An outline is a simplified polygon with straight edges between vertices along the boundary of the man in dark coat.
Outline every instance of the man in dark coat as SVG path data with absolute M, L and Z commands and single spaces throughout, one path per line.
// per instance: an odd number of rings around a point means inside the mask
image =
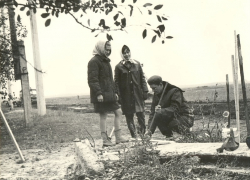
M 162 134 L 168 138 L 173 136 L 173 131 L 174 131 L 180 134 L 190 134 L 189 130 L 193 125 L 194 120 L 194 116 L 185 99 L 183 95 L 183 91 L 179 88 L 167 82 L 163 81 L 160 76 L 155 75 L 148 79 L 148 83 L 153 91 L 154 93 L 151 108 L 151 112 L 149 117 L 148 126 L 148 131 L 144 134 L 149 137 L 155 132 L 156 127 L 158 127 Z M 162 96 L 162 101 L 158 104 L 161 96 Z M 163 90 L 166 86 L 165 91 Z M 152 120 L 154 116 L 154 121 Z
M 106 124 L 107 112 L 113 111 L 115 115 L 114 124 L 114 131 L 116 139 L 116 144 L 125 142 L 129 141 L 121 136 L 120 122 L 121 114 L 122 114 L 119 105 L 117 102 L 118 95 L 115 92 L 115 85 L 113 80 L 113 76 L 112 69 L 110 64 L 110 60 L 108 57 L 111 53 L 111 45 L 109 41 L 103 41 L 101 40 L 96 43 L 93 53 L 94 57 L 89 61 L 88 66 L 88 82 L 90 89 L 90 95 L 91 101 L 94 105 L 95 112 L 100 113 L 100 124 L 101 134 L 103 141 L 103 146 L 112 146 L 114 145 L 110 140 L 107 135 L 106 128 Z
M 146 129 L 145 122 L 144 107 L 145 105 L 144 100 L 146 100 L 148 91 L 147 85 L 143 71 L 140 62 L 137 61 L 131 58 L 131 54 L 130 50 L 128 46 L 124 45 L 121 50 L 121 56 L 123 60 L 118 63 L 115 68 L 115 77 L 116 91 L 119 97 L 119 101 L 120 101 L 123 113 L 125 115 L 127 124 L 132 137 L 132 138 L 136 138 L 136 130 L 133 118 L 135 112 L 137 117 L 140 128 L 140 133 L 144 135 Z

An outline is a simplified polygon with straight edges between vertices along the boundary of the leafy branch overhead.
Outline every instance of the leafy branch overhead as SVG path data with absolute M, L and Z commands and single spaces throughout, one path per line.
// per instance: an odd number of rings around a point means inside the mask
M 2 90 L 7 88 L 7 80 L 11 80 L 9 81 L 15 80 L 15 75 L 13 70 L 15 67 L 15 63 L 13 59 L 13 52 L 15 51 L 13 47 L 14 43 L 13 44 L 10 35 L 9 22 L 7 17 L 3 16 L 0 19 L 0 26 L 2 31 L 0 35 L 0 82 Z M 14 25 L 16 33 L 16 36 L 17 40 L 21 40 L 27 36 L 27 32 L 26 27 L 22 25 L 20 16 L 17 16 L 17 20 L 15 24 Z M 7 14 L 7 8 L 4 8 L 0 11 L 4 14 Z M 8 17 L 13 19 L 13 16 Z M 7 94 L 4 94 L 4 99 L 6 95 Z M 12 9 L 9 9 L 9 13 L 10 11 Z
M 145 28 L 142 33 L 142 37 L 145 38 L 150 34 L 146 32 L 149 30 L 153 33 L 152 38 L 152 44 L 157 38 L 161 38 L 163 44 L 165 39 L 170 39 L 169 36 L 165 37 L 165 28 L 164 21 L 168 20 L 164 15 L 160 15 L 160 11 L 163 6 L 162 4 L 154 5 L 151 3 L 145 3 L 142 7 L 136 6 L 137 0 L 130 1 L 126 2 L 132 4 L 126 4 L 125 5 L 125 0 L 92 0 L 88 1 L 76 0 L 30 0 L 30 4 L 27 0 L 25 4 L 19 3 L 24 1 L 10 0 L 5 1 L 0 1 L 0 8 L 6 6 L 13 4 L 15 8 L 19 8 L 21 12 L 22 11 L 26 11 L 26 15 L 29 16 L 31 12 L 36 13 L 38 9 L 42 9 L 45 11 L 40 16 L 45 19 L 45 27 L 50 26 L 53 16 L 59 18 L 60 14 L 65 14 L 69 15 L 73 17 L 77 23 L 93 32 L 99 31 L 98 33 L 105 31 L 109 32 L 118 30 L 125 31 L 129 24 L 129 20 L 135 16 L 134 11 L 138 10 L 142 16 L 155 16 L 154 25 L 155 23 L 159 24 L 154 27 L 147 23 L 143 25 Z M 86 17 L 84 16 L 91 13 L 98 13 L 102 15 L 98 25 L 90 22 L 95 18 L 82 21 L 79 19 Z M 113 23 L 111 23 L 106 19 L 108 18 L 112 19 Z M 109 39 L 113 39 L 111 35 L 108 35 Z M 20 19 L 19 14 L 16 18 Z M 78 18 L 77 15 L 81 15 Z M 130 15 L 125 15 L 128 13 Z

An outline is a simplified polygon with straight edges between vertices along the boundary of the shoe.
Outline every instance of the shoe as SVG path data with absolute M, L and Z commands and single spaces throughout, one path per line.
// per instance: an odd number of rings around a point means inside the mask
M 121 129 L 117 129 L 119 130 L 114 131 L 116 139 L 116 144 L 128 142 L 129 140 L 121 136 Z
M 111 142 L 111 141 L 108 136 L 106 132 L 101 132 L 101 134 L 103 142 L 103 146 L 105 147 L 110 146 L 114 146 L 115 144 Z

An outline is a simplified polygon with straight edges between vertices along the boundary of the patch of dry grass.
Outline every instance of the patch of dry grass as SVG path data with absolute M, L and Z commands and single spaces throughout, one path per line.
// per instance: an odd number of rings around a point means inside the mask
M 37 115 L 37 110 L 33 109 L 32 116 L 34 123 L 34 127 L 30 128 L 25 128 L 24 123 L 24 118 L 22 112 L 12 113 L 7 113 L 6 118 L 21 149 L 44 148 L 54 148 L 62 143 L 66 143 L 71 142 L 76 138 L 84 139 L 89 137 L 89 136 L 85 129 L 89 132 L 94 139 L 100 139 L 99 120 L 99 115 L 94 113 L 89 113 L 83 114 L 77 113 L 70 111 L 47 110 L 47 114 L 42 117 Z M 1 152 L 11 152 L 15 149 L 7 130 L 2 121 L 1 122 L 1 130 L 0 134 L 1 138 L 0 146 L 1 148 Z M 107 121 L 107 131 L 110 132 L 113 126 L 114 114 L 108 114 Z M 124 118 L 121 122 L 121 128 L 125 131 L 124 134 L 128 134 L 127 126 Z

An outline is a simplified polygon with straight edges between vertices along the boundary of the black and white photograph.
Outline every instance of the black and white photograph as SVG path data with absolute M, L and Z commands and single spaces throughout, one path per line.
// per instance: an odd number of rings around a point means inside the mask
M 30 0 L 0 0 L 0 129 L 0 180 L 223 180 L 250 180 L 250 12 L 250 0 L 244 0 Z

